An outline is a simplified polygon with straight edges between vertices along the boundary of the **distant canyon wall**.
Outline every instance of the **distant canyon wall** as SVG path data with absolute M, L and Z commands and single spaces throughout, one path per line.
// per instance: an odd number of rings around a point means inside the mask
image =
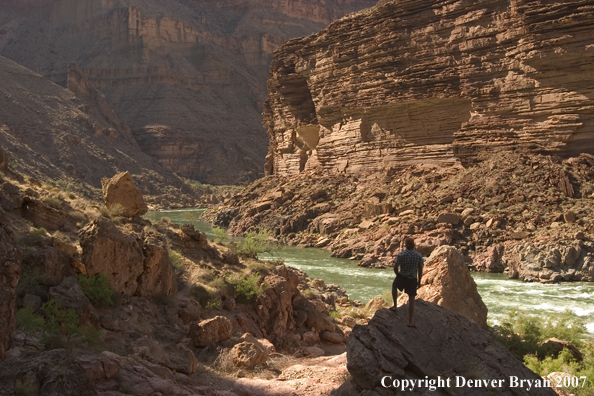
M 266 165 L 267 174 L 293 175 L 313 167 L 352 174 L 370 172 L 413 164 L 452 165 L 473 163 L 481 152 L 519 148 L 562 155 L 594 151 L 594 1 L 462 0 L 383 0 L 375 7 L 341 19 L 317 34 L 287 42 L 275 53 L 268 82 L 269 94 L 264 107 L 264 118 L 270 141 Z
M 0 54 L 14 60 L 62 85 L 66 86 L 68 63 L 75 62 L 90 83 L 104 93 L 107 102 L 130 127 L 134 137 L 143 151 L 182 176 L 215 184 L 228 184 L 249 181 L 261 175 L 267 141 L 261 118 L 262 105 L 266 93 L 265 84 L 273 52 L 287 39 L 305 35 L 319 30 L 336 18 L 374 4 L 368 0 L 297 1 L 231 0 L 216 1 L 196 0 L 9 0 L 0 3 Z

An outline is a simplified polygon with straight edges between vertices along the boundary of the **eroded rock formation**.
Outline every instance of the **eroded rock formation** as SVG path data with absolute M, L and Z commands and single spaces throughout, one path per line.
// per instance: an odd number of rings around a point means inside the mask
M 492 150 L 520 148 L 563 155 L 594 151 L 592 76 L 594 52 L 592 5 L 589 1 L 578 0 L 561 2 L 516 0 L 456 1 L 430 0 L 393 0 L 380 2 L 376 7 L 343 18 L 317 34 L 289 41 L 275 53 L 268 84 L 269 95 L 263 112 L 270 139 L 266 170 L 268 174 L 291 175 L 320 166 L 323 170 L 359 174 L 406 165 L 432 163 L 440 165 L 473 162 L 477 153 Z
M 455 248 L 451 246 L 441 246 L 432 252 L 430 257 L 426 260 L 421 281 L 421 286 L 418 290 L 417 298 L 439 305 L 453 312 L 464 316 L 472 320 L 482 328 L 487 329 L 487 308 L 477 290 L 476 284 L 472 277 L 462 254 Z M 399 303 L 403 303 L 408 300 L 404 293 L 402 301 L 399 297 Z
M 171 296 L 176 290 L 176 283 L 172 265 L 164 237 L 148 233 L 144 238 L 139 226 L 135 227 L 131 224 L 119 227 L 107 218 L 102 217 L 88 223 L 79 233 L 82 250 L 82 262 L 88 275 L 94 275 L 100 273 L 105 273 L 111 283 L 117 291 L 130 295 L 139 295 L 145 297 L 162 294 Z
M 410 393 L 399 388 L 384 388 L 381 383 L 383 376 L 389 376 L 388 385 L 393 385 L 393 380 L 442 379 L 450 379 L 450 387 L 443 384 L 432 391 L 426 386 L 417 387 L 409 394 L 426 395 L 449 395 L 453 389 L 457 395 L 556 395 L 550 387 L 533 388 L 529 391 L 524 388 L 511 386 L 510 376 L 535 381 L 542 380 L 539 376 L 528 369 L 503 346 L 492 338 L 490 334 L 465 317 L 453 313 L 432 303 L 418 301 L 415 312 L 416 329 L 407 327 L 407 311 L 382 309 L 378 311 L 368 325 L 354 327 L 347 345 L 348 370 L 352 376 L 332 395 L 339 396 L 353 396 L 357 395 L 378 396 Z M 491 387 L 460 386 L 456 386 L 456 375 L 467 379 L 502 379 L 501 386 Z
M 87 0 L 34 0 L 26 2 L 4 1 L 0 5 L 0 53 L 32 69 L 62 85 L 67 84 L 77 92 L 84 91 L 85 79 L 105 94 L 105 99 L 129 126 L 143 151 L 157 159 L 163 165 L 183 176 L 213 183 L 234 183 L 255 179 L 262 171 L 262 162 L 266 152 L 266 135 L 261 125 L 261 104 L 264 100 L 266 79 L 273 51 L 289 38 L 301 36 L 317 31 L 339 17 L 375 4 L 373 0 L 333 0 L 322 3 L 312 0 L 284 1 L 208 0 L 129 0 L 119 1 Z M 71 67 L 67 78 L 68 62 L 74 62 L 81 68 Z

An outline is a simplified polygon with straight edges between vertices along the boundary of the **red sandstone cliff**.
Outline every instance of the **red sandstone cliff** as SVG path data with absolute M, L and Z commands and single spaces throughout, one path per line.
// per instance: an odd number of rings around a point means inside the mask
M 0 54 L 14 60 L 62 85 L 66 84 L 68 63 L 75 62 L 91 84 L 104 93 L 107 102 L 130 127 L 142 150 L 170 169 L 183 176 L 213 183 L 235 183 L 253 179 L 261 173 L 263 160 L 266 153 L 266 136 L 261 124 L 261 105 L 265 97 L 265 83 L 272 54 L 286 39 L 312 33 L 339 17 L 374 4 L 373 0 L 331 0 L 322 2 L 310 0 L 226 0 L 222 1 L 192 0 L 34 0 L 20 1 L 0 1 Z
M 268 173 L 292 175 L 321 165 L 322 169 L 356 174 L 405 165 L 433 162 L 445 165 L 471 162 L 477 153 L 486 150 L 525 148 L 536 151 L 566 155 L 594 151 L 594 104 L 592 88 L 594 81 L 594 36 L 593 1 L 463 0 L 383 0 L 375 7 L 343 18 L 317 34 L 288 42 L 275 53 L 268 84 L 269 94 L 263 114 L 270 139 L 266 168 Z

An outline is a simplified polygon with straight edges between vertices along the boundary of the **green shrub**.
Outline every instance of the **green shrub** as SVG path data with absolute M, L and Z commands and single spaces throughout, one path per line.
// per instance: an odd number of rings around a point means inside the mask
M 552 314 L 544 316 L 535 316 L 529 315 L 519 312 L 515 309 L 511 309 L 508 313 L 506 318 L 502 320 L 500 324 L 492 327 L 498 340 L 509 348 L 519 359 L 528 354 L 533 354 L 537 353 L 539 348 L 538 344 L 543 341 L 549 338 L 554 337 L 570 342 L 578 348 L 582 345 L 586 332 L 586 328 L 581 319 L 570 311 L 566 311 L 559 314 Z
M 257 229 L 259 231 L 247 233 L 237 244 L 237 254 L 243 257 L 256 259 L 260 253 L 274 253 L 278 248 L 277 246 L 269 241 L 271 234 L 267 231 L 263 229 Z
M 329 312 L 329 314 L 330 318 L 334 319 L 338 319 L 342 317 L 341 313 L 335 310 L 333 310 Z
M 42 316 L 35 313 L 28 308 L 25 307 L 18 310 L 16 314 L 16 320 L 17 328 L 27 334 L 34 334 L 38 332 L 43 330 L 45 324 L 45 320 Z
M 212 280 L 207 283 L 207 285 L 215 290 L 215 294 L 220 297 L 227 296 L 232 293 L 233 289 L 232 286 L 224 277 L 218 276 Z
M 40 228 L 35 228 L 32 230 L 24 232 L 18 239 L 19 244 L 27 247 L 40 244 L 48 235 L 47 231 L 42 227 Z
M 91 276 L 80 274 L 78 278 L 79 283 L 83 292 L 91 302 L 94 305 L 105 307 L 110 307 L 115 305 L 117 295 L 116 291 L 110 283 L 107 275 L 103 273 L 101 273 Z
M 252 302 L 254 298 L 260 295 L 264 292 L 266 284 L 260 284 L 260 276 L 257 274 L 253 274 L 246 277 L 242 276 L 237 276 L 229 280 L 234 287 L 234 289 L 237 294 L 237 302 L 246 304 Z
M 570 311 L 566 311 L 560 314 L 552 314 L 538 317 L 521 313 L 516 310 L 510 310 L 506 318 L 498 325 L 492 327 L 495 338 L 509 348 L 530 369 L 543 377 L 553 372 L 565 372 L 578 377 L 586 377 L 585 385 L 580 379 L 580 386 L 576 388 L 563 388 L 563 390 L 581 396 L 589 396 L 594 394 L 594 385 L 591 380 L 594 376 L 594 343 L 584 341 L 586 329 L 581 319 Z M 555 337 L 570 342 L 575 346 L 579 348 L 583 355 L 583 361 L 577 362 L 568 350 L 564 350 L 556 357 L 547 356 L 541 359 L 544 354 L 538 344 L 551 337 Z M 555 383 L 550 384 L 555 387 Z
M 31 265 L 23 265 L 21 268 L 21 272 L 16 290 L 18 296 L 23 297 L 27 294 L 31 294 L 43 297 L 47 297 L 48 288 L 44 285 L 44 281 L 48 278 L 46 274 L 42 273 L 40 269 Z
M 210 309 L 216 310 L 219 309 L 222 303 L 222 301 L 218 298 L 211 298 L 213 299 L 209 299 L 206 305 L 207 308 Z
M 229 238 L 226 230 L 222 228 L 216 228 L 216 227 L 212 229 L 212 231 L 215 237 L 215 241 L 218 243 L 222 244 L 226 244 L 229 240 Z
M 183 268 L 184 266 L 184 262 L 180 253 L 174 250 L 170 249 L 169 250 L 169 256 L 174 267 L 179 268 Z

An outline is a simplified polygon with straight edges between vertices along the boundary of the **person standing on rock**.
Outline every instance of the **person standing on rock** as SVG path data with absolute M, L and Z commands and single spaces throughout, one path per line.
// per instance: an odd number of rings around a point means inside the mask
M 395 280 L 393 281 L 392 290 L 394 305 L 391 309 L 396 309 L 398 297 L 398 290 L 403 290 L 409 297 L 408 303 L 409 309 L 409 327 L 416 327 L 413 321 L 414 307 L 414 302 L 416 295 L 417 289 L 420 285 L 423 267 L 423 259 L 422 255 L 414 250 L 415 246 L 415 241 L 411 238 L 406 238 L 404 242 L 406 249 L 398 254 L 394 262 L 394 272 L 397 274 Z

